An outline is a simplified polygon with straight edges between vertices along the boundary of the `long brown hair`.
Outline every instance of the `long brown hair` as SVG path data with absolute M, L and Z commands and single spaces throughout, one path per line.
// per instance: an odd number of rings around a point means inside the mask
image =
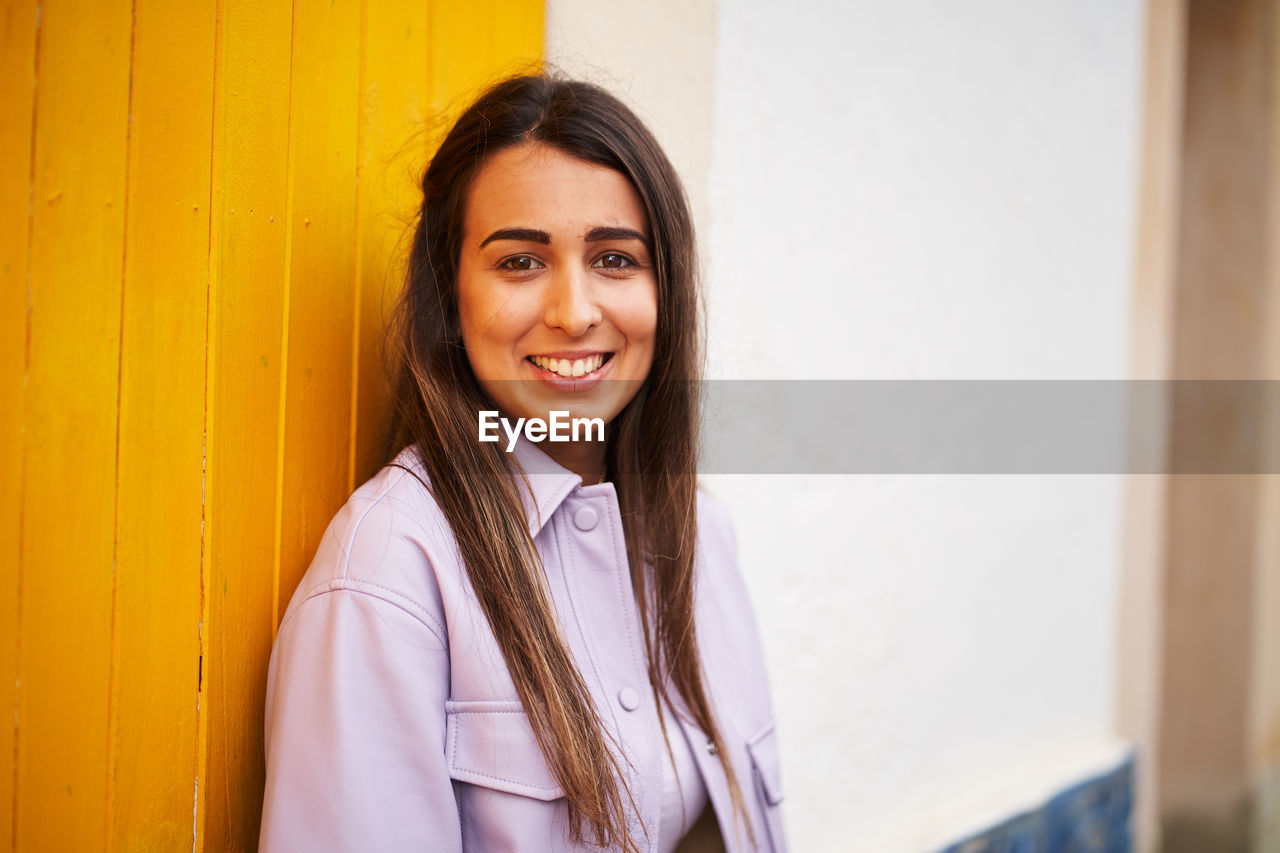
M 433 158 L 422 181 L 423 201 L 408 260 L 407 279 L 392 339 L 398 350 L 395 447 L 415 444 L 429 477 L 429 488 L 452 527 L 473 588 L 501 649 L 543 755 L 566 797 L 573 841 L 639 850 L 627 827 L 626 810 L 631 795 L 582 675 L 575 666 L 556 620 L 510 466 L 515 461 L 497 445 L 476 441 L 476 412 L 492 407 L 475 378 L 461 342 L 457 280 L 467 196 L 476 174 L 497 151 L 524 143 L 544 144 L 583 161 L 614 169 L 628 178 L 641 198 L 650 223 L 658 292 L 654 364 L 635 396 L 610 426 L 605 465 L 617 491 L 655 700 L 666 700 L 668 677 L 713 745 L 727 776 L 736 816 L 747 819 L 741 791 L 705 688 L 694 623 L 694 551 L 696 536 L 697 383 L 702 357 L 693 224 L 680 180 L 654 138 L 627 107 L 602 89 L 582 82 L 535 75 L 511 77 L 493 86 L 460 115 Z

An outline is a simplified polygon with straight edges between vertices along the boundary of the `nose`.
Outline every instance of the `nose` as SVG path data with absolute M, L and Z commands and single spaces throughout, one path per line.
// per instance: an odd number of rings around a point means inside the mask
M 574 337 L 579 337 L 601 322 L 602 314 L 593 292 L 593 287 L 586 272 L 570 266 L 556 270 L 550 278 L 545 295 L 545 306 L 544 321 L 549 327 L 560 329 Z

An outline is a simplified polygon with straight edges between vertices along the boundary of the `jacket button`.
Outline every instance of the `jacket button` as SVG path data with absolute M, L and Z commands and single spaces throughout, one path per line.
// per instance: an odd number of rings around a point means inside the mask
M 618 700 L 620 705 L 627 711 L 634 711 L 640 706 L 640 697 L 636 690 L 631 687 L 623 687 L 618 694 Z
M 586 532 L 591 530 L 596 526 L 598 519 L 597 513 L 591 507 L 582 507 L 574 514 L 574 524 L 580 530 Z
M 708 754 L 714 756 L 717 754 L 717 749 L 713 741 L 707 741 L 706 747 Z

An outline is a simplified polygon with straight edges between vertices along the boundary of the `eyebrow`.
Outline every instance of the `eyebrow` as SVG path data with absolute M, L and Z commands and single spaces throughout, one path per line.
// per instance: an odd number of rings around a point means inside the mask
M 549 246 L 552 238 L 547 232 L 536 229 L 517 227 L 500 229 L 493 232 L 480 243 L 480 249 L 495 241 L 506 240 L 536 243 Z M 634 240 L 648 245 L 648 239 L 641 233 L 631 228 L 598 226 L 589 230 L 585 237 L 585 243 L 619 240 Z
M 648 239 L 641 233 L 632 229 L 624 227 L 597 227 L 590 230 L 585 237 L 585 242 L 598 242 L 618 240 L 635 240 L 648 245 Z
M 537 243 L 550 246 L 551 238 L 547 232 L 529 228 L 507 228 L 497 230 L 484 239 L 480 244 L 480 249 L 492 242 L 500 240 L 507 240 Z

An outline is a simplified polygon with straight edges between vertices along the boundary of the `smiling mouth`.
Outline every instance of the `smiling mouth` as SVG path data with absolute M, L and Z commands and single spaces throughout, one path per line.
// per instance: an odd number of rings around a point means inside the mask
M 525 360 L 542 370 L 565 378 L 577 378 L 594 373 L 611 360 L 615 353 L 600 353 L 579 359 L 553 358 L 537 355 L 528 356 Z

